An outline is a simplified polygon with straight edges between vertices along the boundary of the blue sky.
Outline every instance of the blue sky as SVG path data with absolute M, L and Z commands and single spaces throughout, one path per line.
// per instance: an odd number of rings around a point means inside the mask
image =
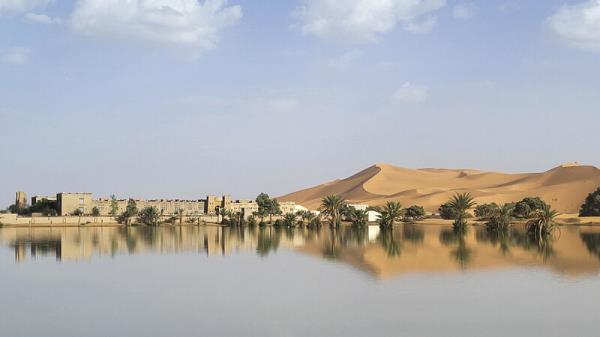
M 545 170 L 570 160 L 600 166 L 598 126 L 600 122 L 600 0 L 493 1 L 411 0 L 295 0 L 283 1 L 229 0 L 89 0 L 67 1 L 35 0 L 0 0 L 0 97 L 1 205 L 12 202 L 16 189 L 38 194 L 60 191 L 92 191 L 98 196 L 199 198 L 208 193 L 230 193 L 237 197 L 252 197 L 262 191 L 278 195 L 338 177 L 344 177 L 379 161 L 407 167 L 463 167 L 515 172 Z

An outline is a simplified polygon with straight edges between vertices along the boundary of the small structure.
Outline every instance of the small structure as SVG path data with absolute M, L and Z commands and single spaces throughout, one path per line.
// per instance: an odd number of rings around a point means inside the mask
M 367 221 L 370 222 L 375 222 L 379 220 L 381 216 L 381 213 L 374 211 L 373 212 L 372 210 L 367 212 Z

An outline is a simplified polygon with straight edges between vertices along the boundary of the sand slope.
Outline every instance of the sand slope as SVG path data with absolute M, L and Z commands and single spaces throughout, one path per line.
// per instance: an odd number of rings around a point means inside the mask
M 532 173 L 512 174 L 464 169 L 409 169 L 397 167 L 387 164 L 376 164 L 350 177 L 320 185 L 277 198 L 281 201 L 294 201 L 314 210 L 320 205 L 320 201 L 325 195 L 337 194 L 343 196 L 347 201 L 372 205 L 379 205 L 391 200 L 400 202 L 406 206 L 416 204 L 424 206 L 428 211 L 434 211 L 454 194 L 458 192 L 471 192 L 478 203 L 493 202 L 502 203 L 520 200 L 528 196 L 540 196 L 562 213 L 576 213 L 587 195 L 600 186 L 600 170 L 592 166 L 583 166 L 563 165 L 542 173 Z

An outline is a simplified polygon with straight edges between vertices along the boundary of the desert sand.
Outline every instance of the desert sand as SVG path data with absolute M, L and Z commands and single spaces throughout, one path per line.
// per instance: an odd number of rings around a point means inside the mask
M 562 213 L 577 213 L 586 196 L 600 186 L 600 169 L 592 166 L 583 166 L 571 164 L 562 165 L 542 173 L 508 173 L 490 172 L 468 169 L 410 169 L 397 167 L 387 164 L 376 164 L 347 178 L 333 181 L 279 197 L 278 201 L 294 201 L 310 209 L 318 208 L 323 197 L 334 194 L 343 196 L 348 202 L 366 204 L 374 206 L 383 204 L 388 201 L 399 201 L 403 206 L 420 205 L 430 212 L 434 212 L 455 193 L 470 192 L 479 204 L 492 202 L 501 203 L 518 201 L 526 197 L 540 197 Z

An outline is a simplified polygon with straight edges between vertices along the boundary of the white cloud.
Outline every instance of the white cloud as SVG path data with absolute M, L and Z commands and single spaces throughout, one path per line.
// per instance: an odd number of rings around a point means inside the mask
M 32 13 L 27 13 L 24 17 L 26 21 L 33 23 L 44 24 L 60 24 L 62 21 L 58 18 L 54 18 L 47 16 L 49 15 Z
M 313 35 L 322 38 L 328 38 L 348 40 L 354 42 L 375 42 L 379 35 L 392 31 L 399 25 L 411 32 L 423 32 L 429 30 L 435 26 L 435 18 L 426 16 L 447 5 L 445 0 L 338 0 L 303 0 L 303 4 L 294 10 L 294 16 L 297 22 L 296 26 L 305 34 Z
M 219 33 L 224 29 L 238 22 L 242 16 L 241 6 L 227 6 L 227 0 L 206 0 L 202 2 L 194 0 L 79 0 L 72 16 L 72 25 L 75 30 L 86 35 L 120 39 L 133 39 L 159 43 L 166 43 L 191 46 L 198 49 L 209 49 L 214 47 L 219 38 Z
M 358 50 L 351 50 L 337 57 L 329 59 L 326 63 L 327 66 L 335 68 L 346 68 L 349 66 L 359 58 L 362 54 L 363 53 Z
M 429 88 L 426 86 L 413 84 L 409 82 L 405 82 L 402 86 L 395 91 L 393 95 L 393 99 L 400 102 L 413 103 L 419 103 L 423 102 L 427 100 L 429 96 Z
M 14 47 L 4 51 L 0 53 L 0 62 L 10 65 L 18 65 L 16 66 L 27 64 L 31 50 L 29 48 L 21 47 Z
M 475 8 L 473 4 L 469 3 L 460 3 L 456 5 L 455 5 L 452 11 L 453 17 L 457 18 L 458 19 L 468 19 L 474 16 L 475 12 Z
M 554 14 L 548 20 L 549 24 L 551 28 L 557 35 L 568 43 L 584 49 L 600 50 L 600 0 L 591 0 L 575 5 L 564 5 Z
M 34 9 L 41 8 L 45 7 L 54 0 L 0 0 L 0 13 L 6 12 L 9 13 L 21 13 L 33 10 Z
M 294 99 L 284 98 L 282 99 L 272 99 L 267 102 L 269 109 L 274 112 L 279 113 L 287 113 L 291 112 L 297 108 L 298 102 Z

